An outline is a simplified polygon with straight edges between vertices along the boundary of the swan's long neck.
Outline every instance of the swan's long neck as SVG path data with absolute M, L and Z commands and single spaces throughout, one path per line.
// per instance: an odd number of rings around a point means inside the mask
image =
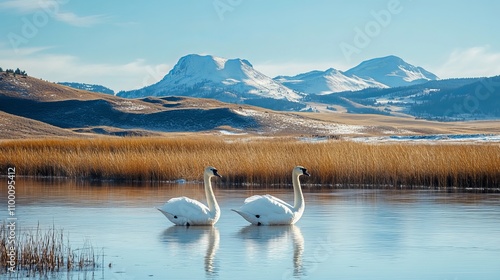
M 292 176 L 294 193 L 294 210 L 297 212 L 301 213 L 303 212 L 305 207 L 304 198 L 301 187 L 300 183 L 299 178 L 300 175 L 293 174 Z
M 209 209 L 211 213 L 216 214 L 220 213 L 220 209 L 216 200 L 214 193 L 212 189 L 211 180 L 210 181 L 211 176 L 205 173 L 204 178 L 204 182 L 205 192 L 207 200 L 207 204 Z

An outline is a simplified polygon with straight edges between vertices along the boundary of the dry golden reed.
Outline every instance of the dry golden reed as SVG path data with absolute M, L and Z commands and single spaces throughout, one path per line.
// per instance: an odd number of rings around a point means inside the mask
M 15 243 L 16 261 L 15 271 L 21 270 L 27 272 L 31 272 L 36 274 L 30 276 L 43 276 L 50 272 L 59 271 L 68 271 L 77 269 L 81 270 L 86 269 L 92 269 L 97 267 L 97 262 L 93 247 L 86 243 L 83 249 L 72 250 L 68 241 L 65 242 L 64 234 L 62 230 L 57 230 L 53 228 L 43 232 L 38 226 L 35 231 L 27 231 L 23 233 Z M 8 241 L 8 230 L 6 224 L 0 224 L 0 264 L 2 268 L 6 270 L 10 266 L 7 246 L 12 246 Z
M 462 187 L 498 188 L 500 184 L 500 146 L 496 144 L 415 144 L 407 143 L 385 144 L 370 144 L 347 141 L 332 141 L 316 143 L 304 142 L 289 138 L 235 139 L 230 141 L 217 137 L 186 136 L 175 138 L 109 138 L 87 139 L 49 139 L 5 141 L 0 144 L 0 168 L 5 171 L 7 167 L 15 166 L 18 175 L 39 176 L 58 176 L 124 180 L 174 180 L 182 178 L 188 180 L 201 180 L 203 168 L 208 165 L 216 166 L 224 176 L 222 183 L 227 185 L 244 183 L 285 185 L 291 183 L 290 172 L 295 165 L 302 165 L 308 168 L 312 176 L 303 180 L 310 184 L 321 184 L 325 186 L 344 186 L 360 185 Z

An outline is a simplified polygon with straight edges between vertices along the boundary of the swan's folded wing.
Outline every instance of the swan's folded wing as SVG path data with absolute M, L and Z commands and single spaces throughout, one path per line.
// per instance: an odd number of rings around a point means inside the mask
M 255 195 L 246 199 L 244 204 L 241 209 L 249 213 L 259 213 L 263 211 L 270 213 L 277 213 L 281 214 L 286 213 L 292 213 L 292 206 L 282 200 L 268 194 L 263 196 L 259 195 Z
M 260 195 L 253 195 L 253 196 L 246 198 L 244 202 L 245 204 L 250 203 L 255 200 L 260 199 L 264 196 Z
M 185 197 L 179 197 L 177 198 L 173 198 L 167 201 L 160 209 L 165 212 L 175 215 L 183 216 L 188 217 L 196 216 L 202 214 L 202 213 L 206 215 L 209 211 L 208 207 L 201 203 L 195 200 Z
M 265 197 L 269 200 L 276 204 L 280 204 L 285 207 L 290 209 L 294 207 L 293 206 L 286 202 L 278 198 L 268 194 L 266 194 Z

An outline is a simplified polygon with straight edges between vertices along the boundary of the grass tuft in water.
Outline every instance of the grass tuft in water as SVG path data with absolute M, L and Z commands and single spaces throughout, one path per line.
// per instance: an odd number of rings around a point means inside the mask
M 56 272 L 80 270 L 91 270 L 96 268 L 98 263 L 93 247 L 87 240 L 83 247 L 78 249 L 72 249 L 67 239 L 65 242 L 65 236 L 63 230 L 57 230 L 54 228 L 44 231 L 38 226 L 35 230 L 27 231 L 15 237 L 14 245 L 16 254 L 16 258 L 14 271 L 19 272 L 25 272 L 29 275 L 46 275 L 49 273 Z M 7 272 L 11 266 L 8 254 L 11 250 L 12 243 L 9 239 L 9 231 L 6 225 L 2 224 L 0 227 L 0 264 L 2 268 L 2 272 Z

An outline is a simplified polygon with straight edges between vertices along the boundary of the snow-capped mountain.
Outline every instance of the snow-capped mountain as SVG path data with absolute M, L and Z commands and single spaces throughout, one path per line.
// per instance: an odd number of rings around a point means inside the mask
M 203 55 L 191 54 L 181 58 L 173 68 L 162 80 L 157 83 L 139 90 L 124 92 L 120 92 L 116 95 L 127 97 L 162 96 L 173 95 L 212 98 L 227 102 L 244 102 L 246 100 L 267 98 L 295 102 L 299 101 L 303 96 L 275 81 L 271 78 L 261 73 L 253 68 L 252 64 L 246 60 L 242 59 L 229 59 L 208 55 Z
M 439 79 L 436 75 L 427 71 L 421 67 L 414 66 L 408 63 L 396 56 L 391 55 L 386 57 L 376 58 L 365 61 L 343 73 L 349 76 L 356 76 L 363 79 L 372 79 L 389 87 L 395 87 L 412 85 Z
M 208 55 L 191 54 L 181 58 L 168 74 L 160 81 L 155 84 L 136 90 L 118 93 L 117 96 L 134 98 L 150 96 L 184 96 L 210 98 L 225 102 L 241 103 L 263 107 L 275 110 L 307 110 L 309 106 L 304 97 L 310 95 L 324 95 L 336 92 L 357 91 L 369 88 L 381 89 L 395 87 L 415 85 L 438 79 L 435 75 L 420 67 L 414 66 L 405 62 L 401 58 L 394 56 L 390 56 L 368 60 L 345 72 L 331 68 L 325 71 L 313 71 L 293 76 L 279 76 L 273 79 L 256 70 L 249 61 L 242 59 L 229 59 Z
M 377 88 L 386 88 L 389 87 L 372 79 L 363 79 L 356 76 L 347 76 L 341 71 L 331 68 L 325 71 L 314 71 L 308 72 L 294 76 L 279 76 L 274 78 L 274 80 L 279 82 L 288 87 L 296 91 L 308 94 L 328 94 L 333 92 L 354 91 L 372 87 Z
M 331 68 L 325 71 L 313 71 L 293 76 L 278 76 L 273 79 L 294 90 L 307 94 L 326 94 L 345 91 L 356 91 L 368 88 L 383 88 L 405 86 L 422 83 L 431 80 L 437 80 L 437 76 L 420 67 L 414 66 L 395 56 L 386 56 L 388 57 L 377 58 L 365 61 L 355 67 L 344 72 Z

